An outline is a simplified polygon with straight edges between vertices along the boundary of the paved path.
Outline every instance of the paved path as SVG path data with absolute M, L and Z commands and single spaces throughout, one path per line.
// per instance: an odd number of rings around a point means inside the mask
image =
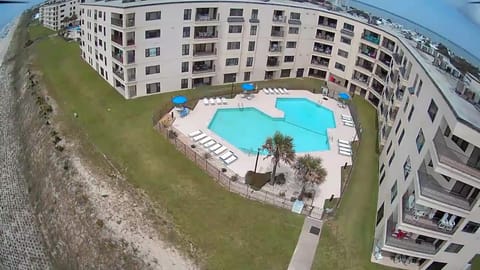
M 320 236 L 322 227 L 323 225 L 323 221 L 309 217 L 306 217 L 304 223 L 297 245 L 293 254 L 289 265 L 288 270 L 310 270 L 314 259 L 316 250 Z

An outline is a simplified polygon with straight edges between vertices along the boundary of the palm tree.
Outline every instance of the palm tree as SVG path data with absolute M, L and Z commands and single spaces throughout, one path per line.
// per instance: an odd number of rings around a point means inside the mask
M 327 173 L 326 169 L 322 166 L 322 162 L 321 158 L 317 158 L 310 155 L 309 153 L 304 156 L 302 156 L 296 159 L 296 161 L 293 167 L 299 179 L 303 183 L 302 192 L 305 190 L 305 186 L 310 183 L 311 184 L 320 184 L 324 182 L 326 178 Z
M 267 151 L 268 155 L 264 158 L 272 158 L 273 170 L 271 175 L 270 184 L 274 186 L 274 181 L 277 167 L 279 162 L 282 161 L 289 165 L 293 163 L 295 159 L 295 153 L 293 143 L 293 138 L 289 136 L 283 134 L 277 131 L 272 137 L 268 137 L 262 147 L 262 149 Z

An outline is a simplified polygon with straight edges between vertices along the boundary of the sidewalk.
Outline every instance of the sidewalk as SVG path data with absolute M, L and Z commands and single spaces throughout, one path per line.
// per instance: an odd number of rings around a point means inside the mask
M 323 221 L 309 217 L 306 217 L 305 220 L 297 245 L 293 254 L 289 265 L 288 270 L 310 270 L 313 262 L 321 231 L 323 225 Z

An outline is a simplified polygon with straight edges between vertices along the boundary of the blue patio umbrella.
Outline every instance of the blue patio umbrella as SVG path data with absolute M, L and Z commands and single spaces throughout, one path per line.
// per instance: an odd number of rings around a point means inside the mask
M 255 88 L 254 84 L 250 83 L 245 83 L 243 84 L 242 85 L 242 89 L 245 91 L 251 91 L 255 90 Z
M 348 100 L 350 99 L 350 95 L 349 94 L 345 92 L 342 92 L 338 95 L 340 99 L 344 100 Z
M 188 98 L 182 95 L 178 95 L 180 96 L 176 96 L 172 98 L 172 103 L 176 105 L 178 105 L 185 104 L 187 102 Z

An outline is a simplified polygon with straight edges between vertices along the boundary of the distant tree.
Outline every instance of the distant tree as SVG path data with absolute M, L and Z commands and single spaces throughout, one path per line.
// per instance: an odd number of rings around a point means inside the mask
M 326 169 L 323 167 L 321 158 L 314 157 L 307 153 L 305 156 L 298 157 L 293 167 L 298 179 L 303 183 L 302 190 L 305 190 L 306 184 L 319 184 L 323 183 L 326 179 L 327 173 Z
M 274 185 L 275 176 L 279 161 L 281 161 L 289 165 L 295 161 L 295 153 L 293 143 L 293 138 L 289 136 L 283 134 L 277 131 L 272 137 L 268 137 L 262 147 L 262 149 L 266 150 L 268 154 L 267 154 L 266 158 L 271 158 L 273 165 L 273 170 L 270 179 L 270 184 Z

